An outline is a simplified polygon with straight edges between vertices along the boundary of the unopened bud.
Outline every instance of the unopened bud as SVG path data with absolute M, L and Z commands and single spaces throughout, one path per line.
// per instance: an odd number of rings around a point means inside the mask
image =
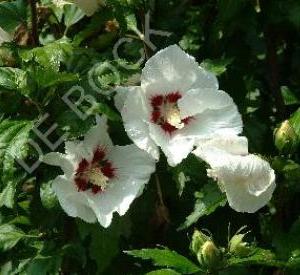
M 195 253 L 196 255 L 201 251 L 202 247 L 203 246 L 205 242 L 210 240 L 210 237 L 201 232 L 202 231 L 195 230 L 193 235 L 192 237 L 192 241 L 190 247 L 191 251 Z
M 248 256 L 251 251 L 251 250 L 248 243 L 243 241 L 244 238 L 246 234 L 235 234 L 231 239 L 229 243 L 229 252 L 241 257 L 245 257 Z
M 275 130 L 275 145 L 280 152 L 285 153 L 292 153 L 296 151 L 299 144 L 299 138 L 289 120 L 286 120 L 281 124 L 279 128 Z
M 215 245 L 213 241 L 209 240 L 204 243 L 200 251 L 198 252 L 197 257 L 198 260 L 201 265 L 209 270 L 213 270 L 218 268 L 219 267 L 222 260 L 222 253 Z

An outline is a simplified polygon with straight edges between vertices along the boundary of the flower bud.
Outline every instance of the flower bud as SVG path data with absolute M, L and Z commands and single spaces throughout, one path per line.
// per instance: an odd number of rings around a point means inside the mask
M 205 242 L 210 240 L 210 237 L 209 237 L 200 231 L 196 230 L 195 230 L 193 235 L 192 237 L 192 241 L 190 247 L 191 251 L 193 252 L 197 255 L 198 253 L 201 249 Z
M 285 153 L 292 153 L 296 151 L 299 144 L 299 138 L 289 120 L 285 120 L 275 131 L 275 145 L 280 152 Z
M 251 251 L 251 250 L 247 242 L 244 242 L 243 239 L 244 238 L 246 234 L 235 234 L 231 239 L 229 243 L 229 252 L 241 257 L 246 257 Z
M 208 240 L 210 241 L 206 241 L 202 246 L 200 251 L 198 252 L 197 257 L 198 260 L 201 265 L 209 270 L 213 270 L 218 268 L 220 265 L 222 259 L 222 255 L 221 251 L 217 248 L 212 240 Z

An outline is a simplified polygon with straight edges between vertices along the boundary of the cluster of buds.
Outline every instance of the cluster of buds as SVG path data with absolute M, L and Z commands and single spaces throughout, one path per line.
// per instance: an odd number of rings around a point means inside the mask
M 201 266 L 202 266 L 208 270 L 216 270 L 221 267 L 223 260 L 223 254 L 222 249 L 219 249 L 215 244 L 210 236 L 208 236 L 202 232 L 197 230 L 195 230 L 190 247 L 191 251 L 195 254 Z
M 226 265 L 226 259 L 228 256 L 232 256 L 241 258 L 249 256 L 251 252 L 251 246 L 243 240 L 248 233 L 249 232 L 243 233 L 240 232 L 245 228 L 243 226 L 229 241 L 228 245 L 228 249 L 216 246 L 211 236 L 209 236 L 199 230 L 195 230 L 191 240 L 190 249 L 197 258 L 200 265 L 209 272 L 213 272 L 221 269 Z

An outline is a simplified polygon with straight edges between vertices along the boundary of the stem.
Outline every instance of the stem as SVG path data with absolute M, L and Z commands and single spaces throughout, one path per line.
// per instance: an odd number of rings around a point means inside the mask
M 37 13 L 36 0 L 29 0 L 29 2 L 31 10 L 31 22 L 32 26 L 31 27 L 33 43 L 35 46 L 39 44 L 38 28 L 37 17 Z
M 142 27 L 143 35 L 142 39 L 141 39 L 143 43 L 144 51 L 146 59 L 147 61 L 151 56 L 151 54 L 150 49 L 145 41 L 144 36 L 145 38 L 145 20 L 146 16 L 144 10 L 141 10 L 140 12 L 141 16 L 139 16 L 143 19 L 141 19 L 141 23 Z
M 159 179 L 157 172 L 155 174 L 155 178 L 157 190 L 158 200 L 158 208 L 161 216 L 163 220 L 164 224 L 168 224 L 170 223 L 169 212 L 169 211 L 164 202 L 163 197 L 162 191 Z
M 164 203 L 162 191 L 158 175 L 159 174 L 155 173 L 155 179 L 156 183 L 157 191 L 158 196 L 160 205 L 165 207 L 165 203 Z
M 267 78 L 270 94 L 273 94 L 277 111 L 277 113 L 280 119 L 284 119 L 285 117 L 286 110 L 283 98 L 281 93 L 280 86 L 280 70 L 278 62 L 277 50 L 278 32 L 275 26 L 269 24 L 264 27 L 264 32 L 263 30 L 266 46 L 266 51 L 267 73 Z M 267 7 L 265 2 L 261 0 L 260 7 L 262 16 L 266 16 L 267 11 Z

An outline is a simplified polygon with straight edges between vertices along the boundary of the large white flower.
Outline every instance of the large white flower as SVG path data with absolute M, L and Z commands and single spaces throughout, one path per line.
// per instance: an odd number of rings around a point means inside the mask
M 4 42 L 8 42 L 12 40 L 12 38 L 10 34 L 5 31 L 0 27 L 0 45 Z
M 221 134 L 239 134 L 242 130 L 242 122 L 241 117 L 231 97 L 225 92 L 218 90 L 218 81 L 214 75 L 206 71 L 197 64 L 193 57 L 189 56 L 176 45 L 174 45 L 160 51 L 148 60 L 142 72 L 141 81 L 141 86 L 128 88 L 126 97 L 121 113 L 127 133 L 137 146 L 151 154 L 155 159 L 159 158 L 159 146 L 166 156 L 170 165 L 174 166 L 181 162 L 192 151 L 195 144 L 200 140 L 205 140 Z M 118 108 L 120 108 L 120 100 L 118 100 Z
M 44 156 L 43 162 L 52 165 L 60 166 L 65 174 L 57 177 L 52 184 L 54 190 L 62 207 L 69 216 L 78 217 L 89 223 L 97 221 L 104 227 L 108 227 L 110 225 L 114 212 L 124 215 L 132 202 L 142 192 L 145 185 L 148 181 L 155 168 L 154 160 L 145 152 L 141 150 L 134 145 L 122 146 L 114 146 L 111 141 L 107 133 L 106 121 L 100 119 L 95 127 L 92 128 L 85 136 L 84 141 L 70 141 L 65 143 L 65 154 L 57 153 L 50 153 Z
M 208 171 L 208 175 L 218 181 L 221 190 L 226 193 L 229 204 L 233 209 L 239 212 L 244 212 L 253 213 L 255 212 L 267 204 L 270 199 L 275 188 L 275 177 L 274 170 L 270 167 L 269 163 L 257 156 L 252 154 L 248 154 L 248 146 L 246 137 L 229 136 L 225 137 L 219 137 L 209 140 L 198 147 L 193 153 L 208 163 L 211 167 Z

